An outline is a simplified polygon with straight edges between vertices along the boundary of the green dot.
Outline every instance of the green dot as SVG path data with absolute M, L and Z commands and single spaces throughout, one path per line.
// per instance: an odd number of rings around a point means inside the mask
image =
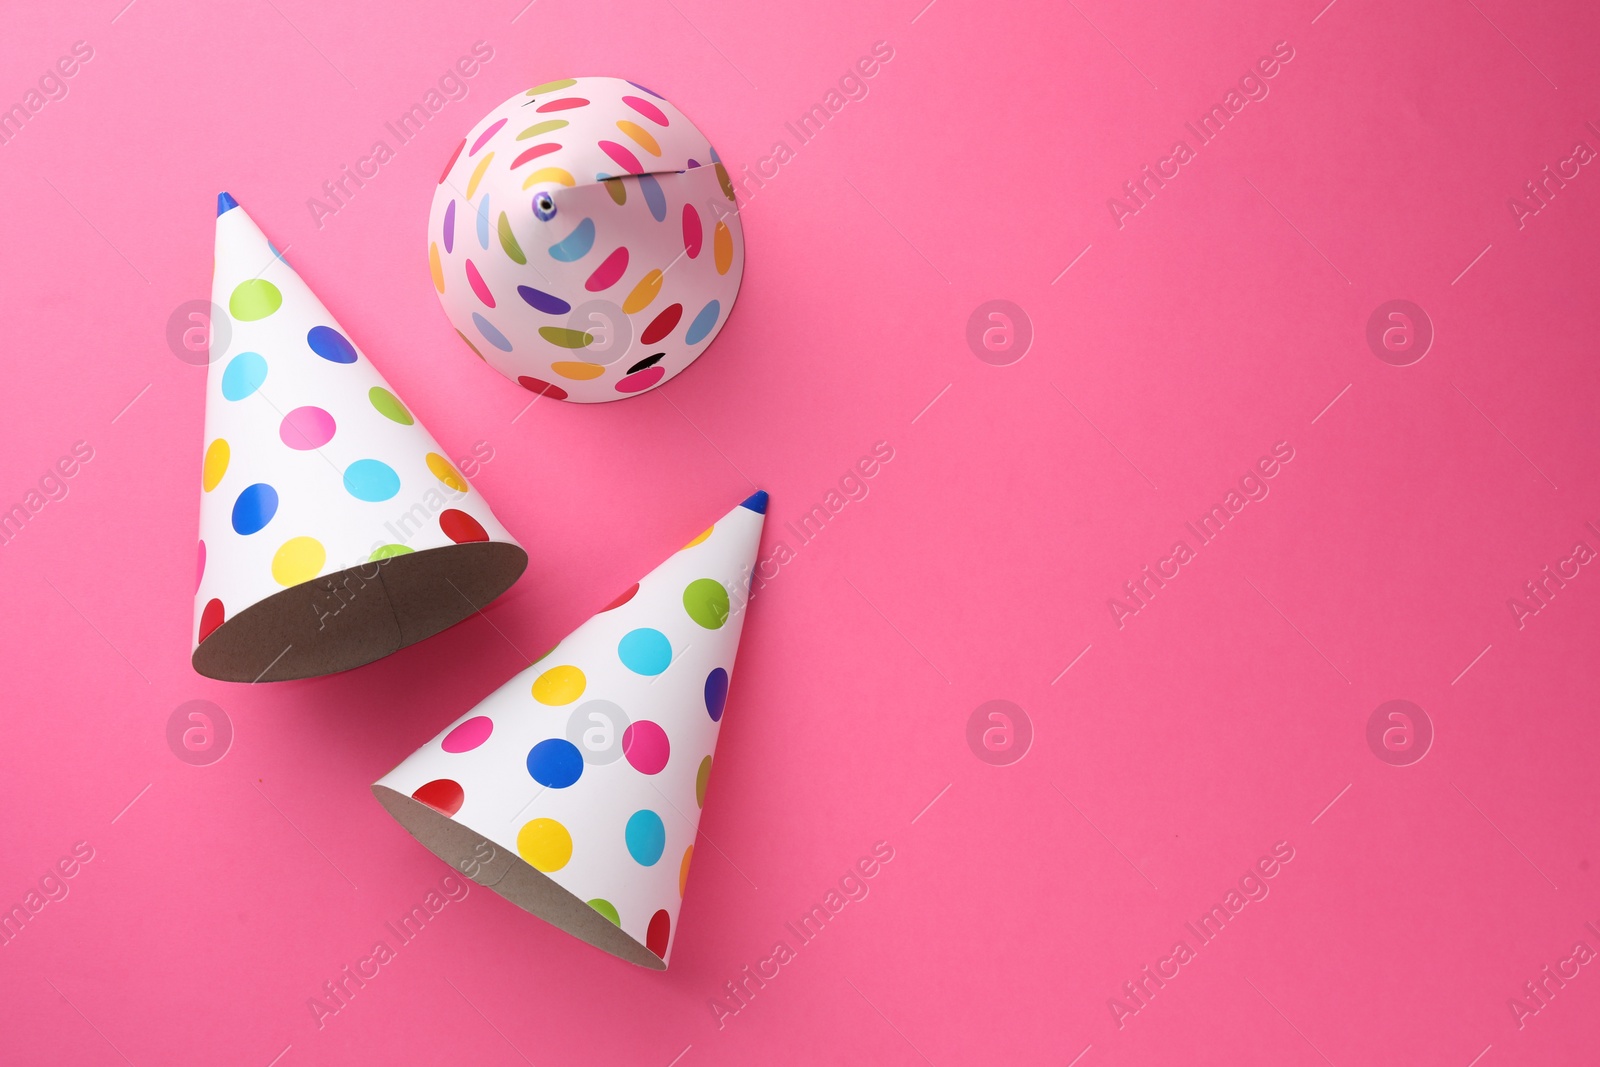
M 576 84 L 576 79 L 569 78 L 547 82 L 527 90 L 525 95 L 532 97 L 566 88 Z
M 589 345 L 594 339 L 588 332 L 560 327 L 543 326 L 538 329 L 539 334 L 547 341 L 558 346 L 571 349 L 577 349 Z
M 525 265 L 527 261 L 525 253 L 521 249 L 511 228 L 507 213 L 501 212 L 498 223 L 497 230 L 501 245 L 507 256 L 517 263 Z
M 698 769 L 696 777 L 696 789 L 697 805 L 703 809 L 703 806 L 712 765 L 712 757 L 708 754 L 702 761 Z
M 273 283 L 259 278 L 245 281 L 236 286 L 229 299 L 229 311 L 234 318 L 241 321 L 252 321 L 264 318 L 275 312 L 282 305 L 282 294 Z
M 401 555 L 413 553 L 413 549 L 407 546 L 398 544 L 387 544 L 376 549 L 369 557 L 369 561 L 379 561 Z
M 597 898 L 587 901 L 588 905 L 615 925 L 620 926 L 620 917 L 615 907 L 608 901 L 602 898 Z
M 404 425 L 413 425 L 415 420 L 403 403 L 387 388 L 375 386 L 369 390 L 369 399 L 373 406 L 380 414 L 394 422 Z
M 717 630 L 726 622 L 730 606 L 728 594 L 720 582 L 706 577 L 691 582 L 684 591 L 683 604 L 691 619 L 703 628 Z

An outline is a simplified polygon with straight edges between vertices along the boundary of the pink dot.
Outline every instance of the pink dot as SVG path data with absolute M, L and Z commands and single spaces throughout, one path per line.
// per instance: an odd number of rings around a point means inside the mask
M 665 371 L 661 366 L 657 365 L 626 376 L 618 381 L 614 387 L 616 391 L 623 393 L 634 393 L 650 388 L 664 377 Z
M 624 96 L 622 101 L 638 112 L 662 127 L 669 125 L 669 120 L 659 108 L 641 98 L 633 96 Z
M 487 716 L 479 715 L 465 721 L 450 731 L 440 743 L 444 752 L 459 753 L 470 751 L 483 744 L 490 736 L 493 730 L 493 721 Z
M 336 433 L 336 423 L 330 413 L 323 409 L 313 406 L 302 406 L 291 411 L 284 417 L 280 425 L 280 437 L 284 444 L 293 449 L 302 451 L 316 449 L 327 443 Z
M 474 292 L 483 304 L 490 308 L 495 308 L 496 304 L 492 294 L 474 263 L 469 258 L 465 262 L 465 269 L 468 280 Z
M 625 169 L 629 174 L 640 174 L 645 171 L 636 156 L 626 148 L 618 143 L 607 140 L 600 140 L 598 145 L 610 158 Z
M 623 751 L 630 765 L 643 774 L 652 775 L 661 771 L 667 764 L 670 752 L 668 737 L 660 725 L 648 720 L 640 720 L 631 724 L 625 731 L 623 737 Z
M 202 540 L 198 542 L 196 584 L 196 590 L 198 591 L 204 574 L 206 561 L 206 543 Z

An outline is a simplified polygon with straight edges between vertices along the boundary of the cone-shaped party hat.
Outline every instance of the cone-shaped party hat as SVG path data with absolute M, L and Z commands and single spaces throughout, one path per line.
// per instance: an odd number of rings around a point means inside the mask
M 200 674 L 232 681 L 282 680 L 331 673 L 370 662 L 459 622 L 509 587 L 526 567 L 527 555 L 415 416 L 231 195 L 219 194 L 212 302 L 226 317 L 214 325 L 208 374 L 192 663 Z
M 589 943 L 640 966 L 666 969 L 743 623 L 767 501 L 765 492 L 750 497 L 374 785 L 376 797 L 423 844 L 469 876 L 521 907 Z
M 454 150 L 436 187 L 428 228 L 429 268 L 445 312 L 468 345 L 500 373 L 545 397 L 582 403 L 612 402 L 658 387 L 700 357 L 726 322 L 740 285 L 745 246 L 732 180 L 708 140 L 676 106 L 648 89 L 618 78 L 588 77 L 547 82 L 508 99 L 478 122 Z

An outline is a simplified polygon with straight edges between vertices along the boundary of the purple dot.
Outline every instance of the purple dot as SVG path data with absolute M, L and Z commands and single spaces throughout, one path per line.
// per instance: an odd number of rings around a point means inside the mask
M 729 678 L 725 669 L 719 667 L 712 670 L 705 681 L 704 694 L 706 709 L 712 721 L 718 722 L 722 716 L 728 691 Z

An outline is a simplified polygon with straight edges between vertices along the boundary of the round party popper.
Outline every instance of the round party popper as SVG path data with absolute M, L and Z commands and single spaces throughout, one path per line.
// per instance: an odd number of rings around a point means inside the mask
M 378 800 L 421 842 L 460 871 L 523 908 L 599 948 L 641 966 L 665 970 L 671 950 L 742 628 L 768 498 L 764 491 L 747 499 L 556 646 L 373 785 Z
M 511 585 L 525 569 L 528 556 L 421 423 L 232 196 L 218 196 L 213 302 L 226 319 L 213 323 L 211 361 L 208 369 L 192 662 L 198 673 L 223 680 L 251 682 L 300 678 L 353 668 L 421 640 L 471 615 Z
M 651 91 L 622 79 L 594 77 L 552 81 L 509 99 L 478 123 L 454 150 L 436 188 L 428 228 L 428 257 L 432 279 L 446 313 L 468 347 L 501 373 L 532 391 L 556 399 L 590 404 L 620 399 L 654 388 L 675 376 L 703 352 L 726 322 L 739 287 L 744 261 L 743 234 L 730 176 L 709 142 L 675 106 Z

